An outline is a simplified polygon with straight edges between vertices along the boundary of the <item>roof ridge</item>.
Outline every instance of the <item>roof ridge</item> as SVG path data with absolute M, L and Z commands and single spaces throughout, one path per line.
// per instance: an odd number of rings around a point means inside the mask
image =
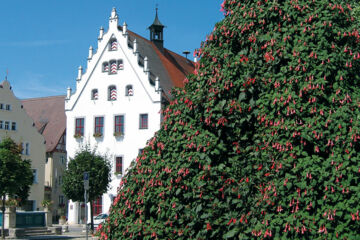
M 19 101 L 33 101 L 42 99 L 46 99 L 57 98 L 64 97 L 65 99 L 66 95 L 57 95 L 55 96 L 50 96 L 38 97 L 32 98 L 22 99 Z

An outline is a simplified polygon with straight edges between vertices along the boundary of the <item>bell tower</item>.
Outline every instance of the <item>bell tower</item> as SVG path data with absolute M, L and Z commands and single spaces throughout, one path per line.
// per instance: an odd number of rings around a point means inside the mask
M 156 15 L 154 21 L 150 27 L 149 25 L 150 35 L 150 41 L 152 41 L 161 51 L 163 48 L 163 41 L 164 43 L 163 36 L 163 29 L 165 26 L 161 24 L 161 23 L 158 18 L 158 8 L 156 8 Z

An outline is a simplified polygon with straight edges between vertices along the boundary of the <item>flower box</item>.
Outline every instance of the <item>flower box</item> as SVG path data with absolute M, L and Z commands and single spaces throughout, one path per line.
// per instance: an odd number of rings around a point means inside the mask
M 114 136 L 117 137 L 125 136 L 124 135 L 124 133 L 120 132 L 114 132 Z
M 102 137 L 104 135 L 101 133 L 94 133 L 93 135 L 95 138 Z
M 74 138 L 78 138 L 76 139 L 81 138 L 84 136 L 82 134 L 76 133 L 75 135 L 74 133 Z

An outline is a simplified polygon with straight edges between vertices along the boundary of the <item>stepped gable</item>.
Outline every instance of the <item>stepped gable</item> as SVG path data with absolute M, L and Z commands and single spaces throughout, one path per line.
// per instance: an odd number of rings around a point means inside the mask
M 148 59 L 148 64 L 150 71 L 150 80 L 153 85 L 156 77 L 159 77 L 161 87 L 165 95 L 168 95 L 172 87 L 183 87 L 184 85 L 183 81 L 187 75 L 193 72 L 195 67 L 195 63 L 165 48 L 160 49 L 152 42 L 141 36 L 129 30 L 127 31 L 129 34 L 128 42 L 128 46 L 133 49 L 133 42 L 136 38 L 138 44 L 137 48 L 139 52 L 139 57 L 140 59 L 139 64 L 142 65 L 145 55 Z M 118 30 L 122 31 L 122 27 L 118 25 Z
M 65 106 L 65 96 L 50 96 L 52 97 L 33 98 L 29 99 L 21 100 L 23 106 L 28 115 L 32 118 L 38 131 L 43 135 L 46 141 L 46 152 L 51 152 L 55 150 L 58 143 L 60 139 L 65 132 L 66 126 Z

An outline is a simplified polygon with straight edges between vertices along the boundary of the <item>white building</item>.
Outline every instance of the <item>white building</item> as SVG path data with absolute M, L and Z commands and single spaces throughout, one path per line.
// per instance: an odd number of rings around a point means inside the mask
M 94 209 L 94 214 L 108 211 L 114 197 L 116 196 L 121 177 L 124 171 L 137 156 L 146 143 L 160 127 L 161 119 L 160 111 L 162 104 L 166 103 L 170 96 L 169 91 L 173 86 L 182 87 L 185 76 L 194 70 L 194 64 L 185 58 L 163 47 L 163 26 L 158 19 L 157 12 L 153 24 L 149 27 L 150 33 L 150 41 L 127 29 L 126 22 L 122 26 L 118 26 L 118 16 L 115 9 L 113 9 L 109 21 L 109 28 L 106 33 L 101 27 L 98 39 L 98 46 L 96 51 L 90 46 L 86 71 L 79 67 L 76 83 L 76 91 L 72 93 L 71 89 L 68 89 L 65 104 L 65 110 L 67 118 L 66 148 L 69 159 L 73 157 L 80 145 L 86 143 L 97 147 L 98 151 L 109 155 L 113 164 L 111 189 L 96 201 Z M 70 202 L 68 219 L 69 223 L 78 223 L 82 221 L 84 212 L 79 203 Z

